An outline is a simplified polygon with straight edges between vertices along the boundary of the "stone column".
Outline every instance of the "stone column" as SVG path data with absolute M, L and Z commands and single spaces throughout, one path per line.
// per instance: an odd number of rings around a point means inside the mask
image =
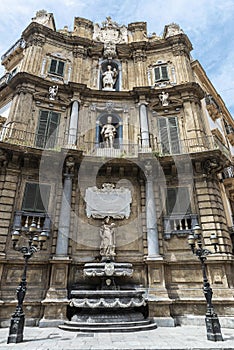
M 58 236 L 57 238 L 56 253 L 57 256 L 67 256 L 68 250 L 69 233 L 70 227 L 71 196 L 72 192 L 72 180 L 73 174 L 69 174 L 65 173 L 64 176 L 64 185 L 62 199 L 60 215 L 59 219 Z
M 158 234 L 157 225 L 156 208 L 154 194 L 153 180 L 152 165 L 151 161 L 147 161 L 145 165 L 146 187 L 146 219 L 147 233 L 148 251 L 148 255 L 147 259 L 156 259 L 160 257 L 159 252 L 159 247 Z
M 143 148 L 146 147 L 150 147 L 149 139 L 149 135 L 148 118 L 147 107 L 145 104 L 141 104 L 140 107 L 140 118 L 141 136 L 141 145 Z
M 68 136 L 68 144 L 76 144 L 77 138 L 78 121 L 79 117 L 79 102 L 76 100 L 74 100 L 72 106 L 71 114 L 70 119 L 69 129 Z
M 72 156 L 68 156 L 66 159 L 66 167 L 64 177 L 64 184 L 61 207 L 59 221 L 58 233 L 56 249 L 56 254 L 51 261 L 51 271 L 50 286 L 47 292 L 46 297 L 42 302 L 44 309 L 44 314 L 39 323 L 39 327 L 56 326 L 63 323 L 66 318 L 67 306 L 69 302 L 67 295 L 67 285 L 69 269 L 69 265 L 71 261 L 68 255 L 68 248 L 70 232 L 71 199 L 72 195 L 72 181 L 74 169 L 74 160 Z

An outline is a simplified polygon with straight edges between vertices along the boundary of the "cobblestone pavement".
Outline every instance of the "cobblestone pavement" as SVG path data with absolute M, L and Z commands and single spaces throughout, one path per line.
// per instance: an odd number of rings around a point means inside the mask
M 170 349 L 177 350 L 189 349 L 200 350 L 207 349 L 211 350 L 216 349 L 234 350 L 234 329 L 230 329 L 226 328 L 222 329 L 224 341 L 215 342 L 206 340 L 206 331 L 205 327 L 187 326 L 169 328 L 165 327 L 159 327 L 155 330 L 136 332 L 124 333 L 84 333 L 65 331 L 58 328 L 49 328 L 25 327 L 24 332 L 24 341 L 17 344 L 7 344 L 8 328 L 0 328 L 0 350 L 9 350 L 13 349 L 18 350 L 76 350 L 78 349 L 85 350 L 95 350 L 99 349 L 106 350 L 135 350 L 156 349 L 166 350 Z

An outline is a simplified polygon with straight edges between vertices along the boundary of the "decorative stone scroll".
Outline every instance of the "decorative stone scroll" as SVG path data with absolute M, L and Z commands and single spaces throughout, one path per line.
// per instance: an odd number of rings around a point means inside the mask
M 130 215 L 130 205 L 132 201 L 131 193 L 129 189 L 121 187 L 119 188 L 115 188 L 115 185 L 110 183 L 104 183 L 101 189 L 99 189 L 95 186 L 86 189 L 85 197 L 86 205 L 86 211 L 87 217 L 100 218 L 111 217 L 115 219 L 128 219 Z

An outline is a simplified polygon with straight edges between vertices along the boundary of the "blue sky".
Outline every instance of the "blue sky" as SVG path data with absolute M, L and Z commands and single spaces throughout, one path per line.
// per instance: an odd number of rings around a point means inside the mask
M 71 31 L 73 27 L 74 17 L 83 17 L 100 24 L 109 15 L 112 19 L 120 24 L 127 24 L 137 21 L 143 21 L 147 22 L 148 33 L 156 32 L 156 34 L 161 35 L 165 25 L 173 22 L 178 23 L 183 30 L 187 34 L 193 45 L 192 57 L 200 61 L 208 76 L 223 99 L 234 117 L 234 33 L 234 0 L 225 0 L 221 1 L 215 0 L 170 0 L 164 1 L 160 0 L 110 0 L 106 1 L 94 0 L 58 0 L 54 1 L 44 0 L 1 0 L 0 7 L 1 18 L 0 25 L 0 55 L 4 54 L 17 39 L 19 39 L 22 32 L 27 26 L 38 10 L 44 9 L 54 14 L 55 21 L 57 30 L 67 25 Z M 0 77 L 4 74 L 3 68 L 0 68 Z

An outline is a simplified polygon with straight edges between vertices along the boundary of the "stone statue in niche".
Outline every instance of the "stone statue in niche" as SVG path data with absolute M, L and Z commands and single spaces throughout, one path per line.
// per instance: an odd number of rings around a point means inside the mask
M 116 68 L 113 68 L 113 70 L 111 65 L 108 65 L 107 68 L 108 69 L 104 72 L 102 72 L 102 78 L 103 86 L 103 90 L 114 90 L 114 84 L 115 84 L 118 73 Z
M 115 223 L 109 223 L 110 219 L 108 216 L 103 222 L 101 227 L 100 230 L 101 243 L 100 246 L 100 255 L 105 258 L 112 258 L 116 255 L 115 252 Z
M 113 148 L 114 139 L 116 135 L 116 130 L 115 126 L 111 124 L 112 122 L 112 117 L 110 116 L 108 116 L 107 120 L 107 124 L 105 124 L 102 128 L 101 133 L 101 137 L 102 135 L 106 147 Z
M 159 98 L 161 102 L 162 106 L 168 106 L 169 104 L 169 99 L 168 101 L 169 97 L 169 95 L 166 91 L 166 93 L 163 91 L 159 96 Z

